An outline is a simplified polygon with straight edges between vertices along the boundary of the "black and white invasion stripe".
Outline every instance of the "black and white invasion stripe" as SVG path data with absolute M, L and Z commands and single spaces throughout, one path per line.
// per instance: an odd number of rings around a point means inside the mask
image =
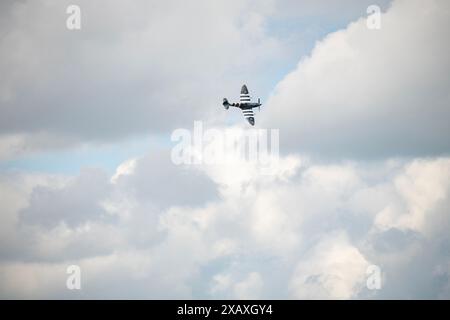
M 251 99 L 247 88 L 245 84 L 244 84 L 241 89 L 240 98 L 240 103 L 249 103 Z
M 252 117 L 254 117 L 254 113 L 252 109 L 242 109 L 243 114 L 246 119 Z
M 250 96 L 249 94 L 241 94 L 240 97 L 240 103 L 249 103 L 251 101 Z

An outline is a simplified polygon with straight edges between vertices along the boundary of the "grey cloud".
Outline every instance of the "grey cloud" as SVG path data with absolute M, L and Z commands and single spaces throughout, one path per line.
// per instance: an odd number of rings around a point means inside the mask
M 15 226 L 14 236 L 7 237 L 9 247 L 14 248 L 15 255 L 4 255 L 0 261 L 2 297 L 80 297 L 52 286 L 60 278 L 44 270 L 64 269 L 65 264 L 80 264 L 86 275 L 83 298 L 189 298 L 240 297 L 254 294 L 263 298 L 423 298 L 448 297 L 448 220 L 449 172 L 448 159 L 426 159 L 394 165 L 385 161 L 374 180 L 373 173 L 366 165 L 346 164 L 327 165 L 308 163 L 282 180 L 255 175 L 230 177 L 230 169 L 204 168 L 203 174 L 221 185 L 217 197 L 207 198 L 203 194 L 190 204 L 169 205 L 170 199 L 155 206 L 151 204 L 151 198 L 156 196 L 153 188 L 160 184 L 148 178 L 157 176 L 155 164 L 161 164 L 154 155 L 137 161 L 134 169 L 117 176 L 112 183 L 101 174 L 93 172 L 82 174 L 50 197 L 44 192 L 31 192 L 30 205 L 20 217 L 29 223 Z M 92 207 L 95 198 L 103 198 L 102 184 L 106 180 L 110 186 L 108 212 L 118 217 L 113 220 L 97 220 L 98 213 L 85 217 L 82 209 Z M 73 192 L 78 203 L 85 200 L 86 206 L 77 203 L 71 215 L 79 208 L 79 220 L 47 213 L 47 207 L 60 207 L 69 190 Z M 365 268 L 370 264 L 379 264 L 385 277 L 382 291 L 373 293 L 365 289 Z M 193 174 L 188 176 L 190 192 L 202 193 L 204 187 Z M 69 225 L 45 226 L 58 219 L 72 221 Z M 354 215 L 364 222 L 355 230 Z M 31 283 L 39 283 L 43 290 L 30 288 Z M 82 219 L 89 228 L 79 228 Z M 192 173 L 202 169 L 187 167 Z M 76 196 L 82 189 L 86 194 L 82 197 Z M 100 185 L 100 191 L 95 191 L 94 185 Z M 281 165 L 291 166 L 281 160 Z
M 431 8 L 428 12 L 436 19 L 409 20 L 417 10 L 423 15 L 423 2 L 398 1 L 384 17 L 381 33 L 367 33 L 362 20 L 325 39 L 309 58 L 300 63 L 299 69 L 281 83 L 262 115 L 266 124 L 281 126 L 282 150 L 305 150 L 325 155 L 379 156 L 397 154 L 427 154 L 423 158 L 412 160 L 344 161 L 305 159 L 297 154 L 281 158 L 276 176 L 262 176 L 247 163 L 234 167 L 173 166 L 167 150 L 155 150 L 118 171 L 112 179 L 101 170 L 83 170 L 80 175 L 55 181 L 50 177 L 40 177 L 45 183 L 16 178 L 0 179 L 1 204 L 0 293 L 1 298 L 238 298 L 252 296 L 269 298 L 449 298 L 449 237 L 450 159 L 429 157 L 446 149 L 447 129 L 442 127 L 446 119 L 447 44 L 440 38 L 448 24 L 447 13 Z M 205 90 L 213 95 L 230 88 L 230 79 L 217 91 L 213 79 L 219 79 L 230 66 L 225 62 L 218 69 L 206 58 L 213 56 L 219 61 L 231 59 L 242 60 L 229 48 L 241 46 L 239 22 L 214 25 L 229 37 L 227 42 L 216 43 L 208 30 L 187 47 L 151 30 L 163 28 L 172 36 L 179 30 L 172 24 L 179 15 L 189 18 L 190 11 L 199 8 L 176 7 L 173 17 L 165 22 L 157 19 L 167 11 L 166 5 L 130 6 L 123 16 L 120 5 L 105 5 L 102 11 L 93 10 L 88 2 L 82 2 L 88 33 L 72 33 L 53 55 L 49 49 L 53 39 L 42 38 L 55 23 L 64 22 L 66 17 L 59 7 L 34 7 L 37 18 L 46 17 L 45 10 L 55 10 L 51 20 L 31 31 L 32 21 L 6 36 L 6 43 L 17 44 L 20 37 L 25 54 L 40 39 L 43 46 L 36 56 L 55 63 L 47 77 L 41 72 L 46 66 L 30 59 L 15 77 L 2 78 L 0 98 L 9 121 L 3 119 L 2 130 L 15 138 L 14 132 L 46 130 L 72 136 L 73 140 L 120 136 L 141 130 L 163 130 L 203 111 L 191 108 Z M 373 293 L 364 287 L 365 267 L 370 264 L 379 264 L 385 277 L 382 290 Z M 69 292 L 65 286 L 67 264 L 79 264 L 83 271 L 83 293 Z M 246 27 L 258 49 L 266 36 L 257 18 Z M 246 1 L 209 9 L 228 17 L 245 9 Z M 211 18 L 205 15 L 205 19 L 186 26 L 186 34 L 195 33 Z M 15 13 L 14 21 L 25 21 L 29 8 L 21 4 Z M 204 40 L 211 40 L 218 47 L 198 55 Z M 185 115 L 177 114 L 177 102 L 181 96 L 186 103 Z M 173 49 L 181 47 L 188 56 L 180 64 L 171 66 L 183 54 Z M 39 88 L 34 79 L 23 82 L 31 74 L 43 74 Z M 146 35 L 136 31 L 151 32 L 155 45 L 147 47 Z M 380 134 L 387 134 L 378 141 L 357 133 Z M 8 67 L 12 55 L 2 62 L 2 70 L 13 73 Z M 154 83 L 153 93 L 136 83 Z M 200 66 L 205 68 L 194 76 L 200 82 L 188 82 Z M 52 85 L 62 79 L 67 81 L 52 92 Z M 159 63 L 145 65 L 142 61 L 152 57 Z M 374 71 L 374 79 L 362 77 L 366 71 Z M 27 108 L 34 100 L 36 109 L 29 114 Z M 404 137 L 409 131 L 413 140 L 408 145 Z M 87 86 L 71 87 L 86 79 Z M 137 97 L 133 101 L 122 98 L 129 94 Z M 148 110 L 146 102 L 153 102 L 156 107 Z M 176 116 L 170 124 L 165 116 Z M 350 109 L 364 106 L 360 113 Z M 144 51 L 129 51 L 127 46 Z M 59 61 L 60 53 L 69 54 Z M 68 104 L 59 104 L 67 96 Z M 35 99 L 24 94 L 32 92 Z
M 53 227 L 63 222 L 72 227 L 78 226 L 87 221 L 105 219 L 109 219 L 108 213 L 102 208 L 101 203 L 108 197 L 110 190 L 106 174 L 102 170 L 90 169 L 84 169 L 77 178 L 61 189 L 56 189 L 49 187 L 39 186 L 34 189 L 31 195 L 29 207 L 23 210 L 20 215 L 20 221 L 25 224 L 37 224 L 49 227 Z
M 159 220 L 164 211 L 173 206 L 194 206 L 218 200 L 217 187 L 204 172 L 172 165 L 169 152 L 160 150 L 136 161 L 134 169 L 131 173 L 118 175 L 113 183 L 103 169 L 83 169 L 78 176 L 70 178 L 66 183 L 54 185 L 38 185 L 33 188 L 23 208 L 19 210 L 17 232 L 10 232 L 9 239 L 10 245 L 2 247 L 2 259 L 33 261 L 60 261 L 85 258 L 91 256 L 111 254 L 114 250 L 129 248 L 145 249 L 158 243 L 165 237 L 165 231 L 159 229 Z M 59 238 L 59 244 L 53 243 L 53 238 Z
M 375 234 L 374 239 L 372 239 L 372 245 L 374 246 L 374 250 L 380 253 L 390 253 L 394 252 L 398 254 L 409 247 L 423 240 L 423 238 L 420 233 L 412 230 L 402 230 L 395 228 L 391 228 L 385 231 Z
M 152 152 L 143 158 L 138 160 L 133 171 L 133 174 L 120 176 L 117 181 L 119 188 L 134 195 L 140 203 L 144 203 L 148 202 L 158 207 L 163 208 L 179 205 L 182 206 L 193 206 L 217 199 L 217 186 L 204 172 L 183 166 L 174 165 L 170 157 L 170 152 L 163 151 L 161 152 Z
M 66 30 L 66 8 L 72 1 L 49 3 L 29 1 L 7 6 L 1 14 L 9 17 L 0 39 L 0 68 L 2 75 L 0 82 L 0 102 L 2 113 L 0 121 L 0 134 L 23 134 L 46 133 L 77 141 L 110 140 L 121 139 L 137 133 L 164 133 L 183 124 L 191 124 L 194 119 L 205 119 L 214 114 L 223 92 L 239 86 L 243 75 L 247 78 L 270 57 L 276 56 L 278 49 L 277 41 L 267 36 L 262 22 L 265 12 L 257 6 L 253 7 L 245 1 L 231 3 L 202 1 L 191 3 L 173 1 L 159 2 L 138 1 L 131 5 L 118 1 L 106 1 L 94 3 L 90 1 L 77 1 L 82 13 L 82 28 L 78 31 Z M 246 8 L 252 10 L 255 19 L 247 19 L 247 12 Z M 229 72 L 236 67 L 240 72 Z
M 330 34 L 317 44 L 310 56 L 302 58 L 296 69 L 285 77 L 277 86 L 262 115 L 265 126 L 280 128 L 281 150 L 311 153 L 324 157 L 341 157 L 384 158 L 389 157 L 446 154 L 450 151 L 448 118 L 450 101 L 448 95 L 450 85 L 447 75 L 450 69 L 450 47 L 448 43 L 449 18 L 448 1 L 406 1 L 400 0 L 394 2 L 388 11 L 381 16 L 381 30 L 368 30 L 365 18 L 350 24 L 347 28 Z

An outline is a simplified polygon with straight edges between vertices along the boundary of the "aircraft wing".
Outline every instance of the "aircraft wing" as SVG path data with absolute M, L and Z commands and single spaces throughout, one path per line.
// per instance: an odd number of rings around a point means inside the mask
M 249 93 L 249 92 L 246 85 L 244 84 L 241 89 L 240 98 L 240 103 L 249 103 L 251 100 Z
M 254 119 L 254 113 L 252 109 L 250 108 L 248 109 L 242 109 L 243 114 L 247 121 L 253 126 L 255 122 Z

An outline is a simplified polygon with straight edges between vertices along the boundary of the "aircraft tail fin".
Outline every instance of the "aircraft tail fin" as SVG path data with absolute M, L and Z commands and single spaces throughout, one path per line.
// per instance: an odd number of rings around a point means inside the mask
M 227 99 L 228 98 L 223 98 L 223 107 L 224 105 L 225 109 L 229 109 L 230 104 Z

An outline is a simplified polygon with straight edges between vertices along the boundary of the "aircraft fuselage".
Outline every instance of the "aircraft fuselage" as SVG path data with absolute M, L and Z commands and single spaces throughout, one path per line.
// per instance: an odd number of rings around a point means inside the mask
M 235 103 L 234 106 L 242 109 L 250 109 L 254 108 L 259 107 L 263 104 L 259 103 Z

